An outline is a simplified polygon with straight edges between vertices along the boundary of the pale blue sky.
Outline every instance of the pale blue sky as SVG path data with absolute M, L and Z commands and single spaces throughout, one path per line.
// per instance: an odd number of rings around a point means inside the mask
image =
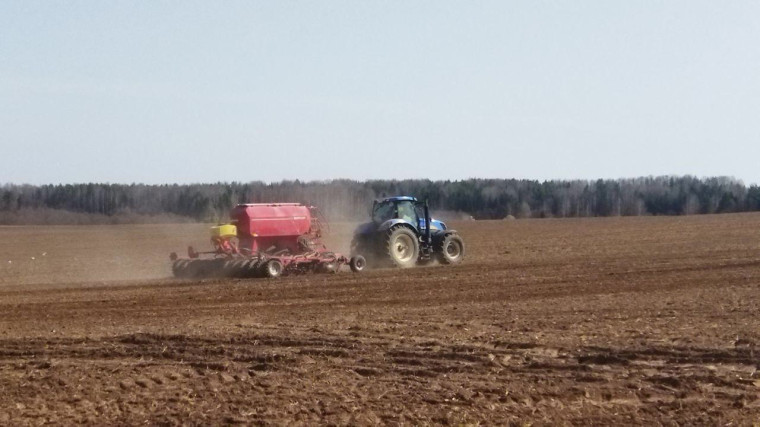
M 725 175 L 760 184 L 760 1 L 388 1 L 258 2 L 18 1 L 0 0 L 0 183 L 119 182 L 171 183 L 297 179 L 429 178 L 434 179 L 488 178 L 573 179 L 613 178 L 668 174 Z

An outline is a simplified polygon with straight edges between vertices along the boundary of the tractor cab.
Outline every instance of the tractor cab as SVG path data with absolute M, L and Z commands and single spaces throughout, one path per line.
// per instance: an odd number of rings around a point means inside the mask
M 398 196 L 374 201 L 372 209 L 372 222 L 378 225 L 390 221 L 407 223 L 415 228 L 420 232 L 424 232 L 426 228 L 426 206 L 424 202 L 420 202 L 416 198 L 407 196 Z M 446 230 L 446 225 L 442 222 L 431 218 L 432 230 Z

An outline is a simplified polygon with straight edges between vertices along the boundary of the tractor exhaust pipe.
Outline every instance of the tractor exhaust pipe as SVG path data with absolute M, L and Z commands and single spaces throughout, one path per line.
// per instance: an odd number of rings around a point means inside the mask
M 425 231 L 425 240 L 427 244 L 427 245 L 431 245 L 431 217 L 430 217 L 428 201 L 426 199 L 424 205 L 425 222 L 426 226 Z

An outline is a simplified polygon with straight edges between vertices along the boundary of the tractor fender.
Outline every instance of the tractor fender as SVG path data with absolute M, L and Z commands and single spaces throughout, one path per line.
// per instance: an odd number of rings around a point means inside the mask
M 392 219 L 384 222 L 377 227 L 377 231 L 381 232 L 386 231 L 398 225 L 402 225 L 411 228 L 415 234 L 419 234 L 416 227 L 410 222 L 403 219 Z
M 457 234 L 456 230 L 431 230 L 431 238 L 433 247 L 439 247 L 447 236 L 453 234 Z
M 355 236 L 363 235 L 367 235 L 374 234 L 377 230 L 375 223 L 371 222 L 367 223 L 360 224 L 355 230 L 354 233 Z

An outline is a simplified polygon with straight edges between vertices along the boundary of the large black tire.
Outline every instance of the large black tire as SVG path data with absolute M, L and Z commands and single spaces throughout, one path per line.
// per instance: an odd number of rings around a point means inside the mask
M 250 278 L 261 277 L 263 273 L 261 271 L 261 259 L 257 258 L 253 258 L 246 262 L 243 266 L 243 277 Z
M 419 256 L 419 244 L 417 235 L 411 230 L 404 226 L 398 226 L 390 229 L 387 234 L 385 242 L 385 252 L 393 266 L 401 268 L 410 268 L 416 266 Z
M 236 259 L 228 259 L 225 260 L 221 274 L 224 277 L 237 277 L 238 273 L 240 269 L 238 265 L 242 260 Z
M 465 254 L 465 246 L 462 238 L 456 234 L 450 234 L 445 237 L 437 251 L 439 261 L 444 264 L 458 264 L 462 262 Z
M 203 268 L 202 270 L 201 260 L 197 259 L 191 259 L 185 266 L 183 277 L 186 278 L 198 278 L 202 276 Z
M 178 259 L 173 262 L 172 266 L 172 270 L 174 277 L 181 278 L 187 277 L 187 266 L 190 260 L 186 259 Z

